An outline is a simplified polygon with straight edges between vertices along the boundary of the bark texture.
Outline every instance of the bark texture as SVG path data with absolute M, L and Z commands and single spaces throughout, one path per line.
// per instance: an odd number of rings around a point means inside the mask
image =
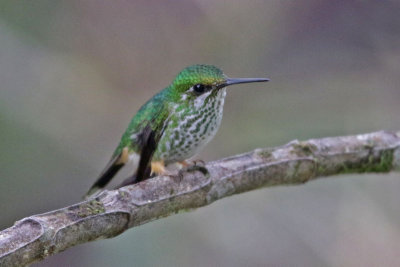
M 205 175 L 199 171 L 185 172 L 175 177 L 161 176 L 133 185 L 110 191 L 105 191 L 96 197 L 65 208 L 27 217 L 17 222 L 11 227 L 0 232 L 0 266 L 25 266 L 76 245 L 87 242 L 116 236 L 128 229 L 175 213 L 208 205 L 221 198 L 259 188 L 278 185 L 301 184 L 316 178 L 346 173 L 383 172 L 399 170 L 400 164 L 400 134 L 381 132 L 351 136 L 316 139 L 301 142 L 293 141 L 282 147 L 257 149 L 251 152 L 211 162 L 206 164 L 209 174 Z

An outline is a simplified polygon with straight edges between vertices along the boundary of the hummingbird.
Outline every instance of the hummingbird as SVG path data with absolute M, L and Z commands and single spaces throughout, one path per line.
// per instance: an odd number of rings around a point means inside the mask
M 182 70 L 168 86 L 155 95 L 141 107 L 129 124 L 111 158 L 97 180 L 89 190 L 87 196 L 92 194 L 105 187 L 123 166 L 131 162 L 135 171 L 131 178 L 125 181 L 121 186 L 140 182 L 155 175 L 164 175 L 169 173 L 165 166 L 179 162 L 182 166 L 190 166 L 188 160 L 198 153 L 215 135 L 221 123 L 226 92 L 226 87 L 237 84 L 270 81 L 266 78 L 229 78 L 218 68 L 212 65 L 192 65 Z

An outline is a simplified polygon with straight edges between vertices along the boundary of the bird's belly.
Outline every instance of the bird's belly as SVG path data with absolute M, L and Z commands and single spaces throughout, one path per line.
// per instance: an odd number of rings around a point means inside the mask
M 201 110 L 188 115 L 189 114 L 183 115 L 178 119 L 178 123 L 171 122 L 167 127 L 161 139 L 154 156 L 153 160 L 162 160 L 167 164 L 178 162 L 191 158 L 199 152 L 214 137 L 217 132 L 222 120 L 224 98 L 222 98 L 218 101 L 215 101 L 214 105 L 206 106 Z
M 197 123 L 193 123 L 190 127 L 185 127 L 186 125 L 180 128 L 175 129 L 172 131 L 180 133 L 174 137 L 174 134 L 172 139 L 168 141 L 170 149 L 165 154 L 165 158 L 164 160 L 166 163 L 171 162 L 183 161 L 184 160 L 190 158 L 198 153 L 208 142 L 212 140 L 218 130 L 221 119 L 216 118 L 209 121 L 203 125 L 197 125 Z

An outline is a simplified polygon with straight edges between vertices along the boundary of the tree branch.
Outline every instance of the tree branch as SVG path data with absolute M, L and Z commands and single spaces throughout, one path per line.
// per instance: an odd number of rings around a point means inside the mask
M 387 132 L 377 132 L 354 136 L 314 139 L 305 142 L 293 141 L 281 147 L 257 149 L 252 152 L 211 162 L 206 165 L 210 175 L 204 175 L 200 172 L 184 172 L 182 176 L 170 177 L 166 176 L 158 177 L 113 191 L 105 191 L 96 198 L 54 211 L 28 217 L 16 222 L 14 226 L 0 232 L 0 266 L 23 266 L 42 259 L 76 245 L 95 240 L 117 236 L 128 229 L 162 217 L 166 217 L 179 211 L 192 209 L 207 205 L 221 198 L 259 188 L 278 185 L 301 184 L 316 178 L 344 173 L 387 172 L 400 169 L 400 135 Z

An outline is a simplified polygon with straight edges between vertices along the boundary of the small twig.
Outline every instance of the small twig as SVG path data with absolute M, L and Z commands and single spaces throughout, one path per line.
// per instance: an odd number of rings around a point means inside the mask
M 317 139 L 302 142 L 294 141 L 282 147 L 261 149 L 206 164 L 209 176 L 200 172 L 184 173 L 181 179 L 166 176 L 158 177 L 113 191 L 105 191 L 96 198 L 57 210 L 24 218 L 11 227 L 0 232 L 0 266 L 23 266 L 45 258 L 75 245 L 99 239 L 114 237 L 132 227 L 185 210 L 192 209 L 207 205 L 219 199 L 235 194 L 259 188 L 278 185 L 301 184 L 320 177 L 346 173 L 383 172 L 399 169 L 400 163 L 400 139 L 398 135 L 386 132 L 375 133 L 352 136 Z

